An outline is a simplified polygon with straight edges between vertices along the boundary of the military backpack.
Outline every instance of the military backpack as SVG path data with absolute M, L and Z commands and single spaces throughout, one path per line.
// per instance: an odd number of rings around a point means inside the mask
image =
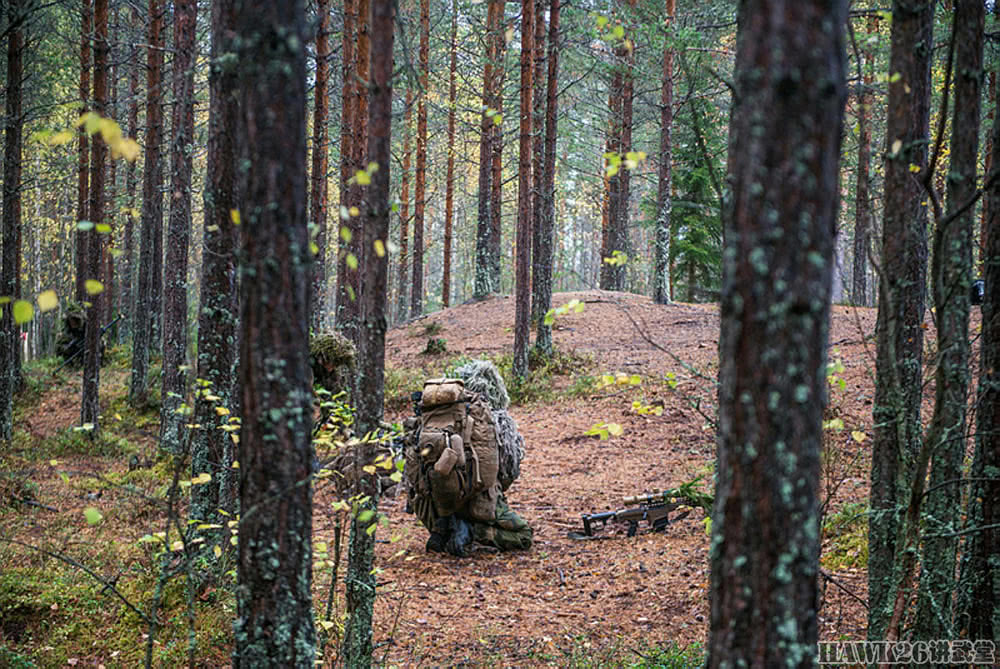
M 410 485 L 416 514 L 426 527 L 431 528 L 436 517 L 445 517 L 460 512 L 469 519 L 490 522 L 495 519 L 497 499 L 502 487 L 498 478 L 500 464 L 496 432 L 489 405 L 478 394 L 467 390 L 460 379 L 439 378 L 425 381 L 420 405 L 419 432 L 406 454 L 406 475 Z

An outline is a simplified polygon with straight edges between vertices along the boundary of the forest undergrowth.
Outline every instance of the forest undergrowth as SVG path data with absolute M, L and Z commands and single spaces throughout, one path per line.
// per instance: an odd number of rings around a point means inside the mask
M 514 416 L 527 443 L 521 477 L 508 492 L 509 503 L 535 527 L 535 546 L 525 553 L 477 553 L 465 560 L 423 551 L 427 533 L 405 509 L 405 494 L 383 498 L 377 548 L 376 657 L 383 666 L 695 667 L 702 663 L 708 613 L 708 520 L 699 509 L 656 534 L 643 525 L 635 538 L 613 522 L 590 540 L 575 539 L 582 513 L 621 508 L 623 495 L 667 489 L 700 478 L 710 494 L 713 470 L 713 402 L 718 313 L 715 305 L 657 305 L 641 296 L 592 291 L 556 295 L 555 304 L 580 298 L 586 311 L 558 317 L 554 331 L 556 355 L 537 359 L 528 384 L 510 384 Z M 151 646 L 152 666 L 181 666 L 194 656 L 197 666 L 227 666 L 232 641 L 234 565 L 201 553 L 165 529 L 172 481 L 198 485 L 184 460 L 157 453 L 158 399 L 139 409 L 128 406 L 127 351 L 111 348 L 101 379 L 102 433 L 95 439 L 79 426 L 80 374 L 46 359 L 28 364 L 15 418 L 15 439 L 0 460 L 0 666 L 142 666 L 149 645 L 151 602 L 159 589 L 158 624 Z M 861 638 L 864 629 L 865 539 L 868 463 L 863 450 L 870 423 L 871 390 L 864 341 L 874 324 L 874 312 L 836 307 L 832 318 L 838 365 L 831 368 L 824 479 L 822 638 Z M 444 375 L 470 358 L 491 358 L 510 380 L 509 334 L 498 324 L 510 322 L 511 300 L 497 298 L 444 310 L 392 330 L 387 337 L 386 420 L 399 421 L 410 413 L 410 395 L 425 378 Z M 327 666 L 336 666 L 344 612 L 342 580 L 346 561 L 345 510 L 333 487 L 317 481 L 314 517 L 314 608 Z M 430 337 L 444 341 L 445 353 L 424 353 Z M 187 496 L 175 496 L 173 515 L 184 519 Z

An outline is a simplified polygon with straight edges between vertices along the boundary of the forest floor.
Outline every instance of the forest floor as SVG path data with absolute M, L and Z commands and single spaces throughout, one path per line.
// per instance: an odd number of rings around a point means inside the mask
M 554 328 L 555 360 L 537 369 L 510 409 L 527 444 L 520 477 L 506 494 L 512 508 L 533 524 L 535 543 L 529 551 L 494 554 L 482 550 L 465 559 L 424 551 L 427 533 L 405 509 L 404 495 L 383 500 L 379 508 L 387 517 L 377 536 L 378 594 L 375 613 L 376 658 L 385 666 L 579 666 L 700 666 L 708 624 L 709 544 L 704 513 L 698 510 L 655 534 L 643 523 L 635 537 L 626 537 L 626 526 L 612 523 L 586 541 L 569 536 L 582 530 L 580 514 L 623 507 L 622 496 L 670 488 L 700 477 L 711 493 L 719 317 L 717 305 L 675 304 L 662 307 L 639 295 L 588 291 L 554 295 L 555 306 L 579 299 L 585 309 L 558 316 Z M 148 607 L 159 573 L 154 545 L 140 538 L 163 529 L 162 495 L 170 474 L 169 460 L 129 472 L 129 459 L 155 460 L 156 412 L 131 410 L 126 401 L 127 367 L 112 360 L 102 377 L 103 436 L 95 443 L 71 428 L 79 419 L 79 373 L 52 374 L 54 364 L 33 366 L 16 418 L 14 445 L 0 459 L 0 565 L 0 666 L 137 666 L 148 636 L 141 620 L 92 577 L 37 547 L 76 561 L 107 581 L 142 609 Z M 865 638 L 866 519 L 874 360 L 874 310 L 834 306 L 830 339 L 830 394 L 821 486 L 824 514 L 820 624 L 822 639 Z M 390 330 L 386 344 L 387 420 L 399 421 L 409 413 L 409 393 L 467 358 L 490 357 L 503 369 L 510 361 L 514 299 L 500 297 L 439 311 Z M 199 666 L 226 666 L 231 643 L 232 595 L 223 587 L 200 592 L 195 605 Z M 182 665 L 187 646 L 183 578 L 175 577 L 164 588 L 165 625 L 154 643 L 155 666 Z M 316 487 L 314 540 L 326 543 L 332 560 L 338 513 L 332 488 Z M 332 569 L 317 566 L 314 581 L 318 618 L 325 617 Z M 340 560 L 332 624 L 322 625 L 324 635 L 339 631 L 346 558 Z M 622 434 L 603 439 L 586 433 L 599 424 L 620 424 Z M 423 353 L 430 338 L 444 339 L 448 352 L 434 355 Z M 83 517 L 85 508 L 96 507 L 104 517 L 92 526 Z M 324 651 L 328 666 L 336 663 L 335 641 Z M 604 384 L 601 377 L 619 374 L 620 383 Z

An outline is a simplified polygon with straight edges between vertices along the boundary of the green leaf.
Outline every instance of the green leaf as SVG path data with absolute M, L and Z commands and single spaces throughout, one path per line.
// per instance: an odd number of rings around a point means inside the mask
M 349 269 L 354 270 L 358 269 L 358 261 L 355 255 L 350 252 L 346 257 L 345 262 Z
M 93 525 L 100 523 L 103 518 L 103 516 L 97 508 L 93 507 L 89 507 L 85 509 L 84 514 L 88 524 Z
M 34 314 L 34 309 L 30 302 L 22 300 L 16 300 L 13 305 L 13 316 L 15 323 L 19 325 L 31 321 Z
M 352 232 L 347 226 L 341 226 L 340 231 L 340 237 L 344 243 L 350 243 L 353 237 Z M 349 215 L 344 217 L 349 219 Z
M 89 279 L 85 281 L 85 288 L 86 292 L 90 295 L 95 295 L 99 294 L 104 291 L 104 287 L 101 282 L 93 279 Z
M 96 231 L 101 234 L 106 234 L 110 233 L 112 229 L 110 225 L 105 223 L 100 223 L 95 226 Z
M 357 184 L 362 186 L 366 186 L 371 184 L 371 176 L 365 171 L 357 171 L 355 175 L 355 180 Z

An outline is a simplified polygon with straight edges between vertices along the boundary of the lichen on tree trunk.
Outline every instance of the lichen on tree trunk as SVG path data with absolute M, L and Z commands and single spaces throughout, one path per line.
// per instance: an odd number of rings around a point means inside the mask
M 844 32 L 848 2 L 746 0 L 740 4 L 733 106 L 731 110 L 728 164 L 732 192 L 723 217 L 725 230 L 719 359 L 718 471 L 712 529 L 708 667 L 814 667 L 818 631 L 819 479 L 830 295 L 838 202 L 838 165 L 845 95 Z
M 237 0 L 234 10 L 238 48 L 240 121 L 236 145 L 249 147 L 253 160 L 249 161 L 241 209 L 240 239 L 241 279 L 252 282 L 255 289 L 240 292 L 240 378 L 242 419 L 239 444 L 240 504 L 237 606 L 234 667 L 314 667 L 316 644 L 311 595 L 312 573 L 312 410 L 308 346 L 310 255 L 306 202 L 306 50 L 303 0 L 293 2 Z

